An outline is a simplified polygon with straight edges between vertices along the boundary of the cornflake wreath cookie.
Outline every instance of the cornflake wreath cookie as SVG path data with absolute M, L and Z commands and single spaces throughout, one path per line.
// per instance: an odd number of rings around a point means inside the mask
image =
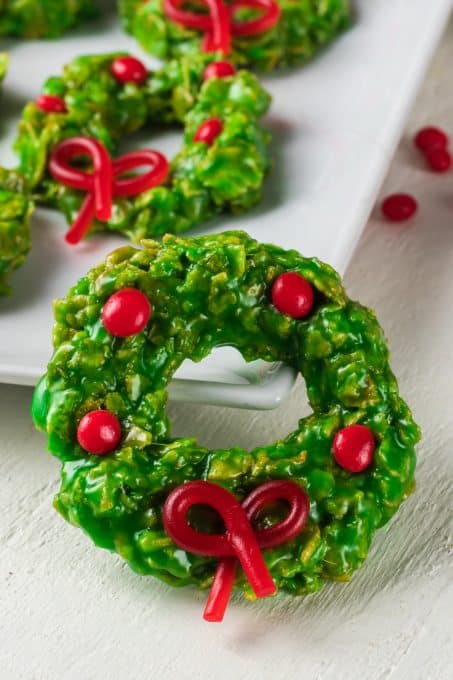
M 0 168 L 0 295 L 4 295 L 10 292 L 8 280 L 11 273 L 23 264 L 31 246 L 29 223 L 31 214 L 33 210 L 33 204 L 27 196 L 26 188 L 23 178 L 17 173 Z
M 201 0 L 197 4 L 180 0 L 120 0 L 120 10 L 126 30 L 136 36 L 142 47 L 153 55 L 163 59 L 196 54 L 201 50 L 207 52 L 219 52 L 238 65 L 252 65 L 260 69 L 269 70 L 279 66 L 288 66 L 298 64 L 308 60 L 322 47 L 351 24 L 351 0 L 243 0 L 237 2 L 226 0 Z
M 134 240 L 170 232 L 182 232 L 224 211 L 241 212 L 260 201 L 263 181 L 269 166 L 268 148 L 269 136 L 258 122 L 269 106 L 270 98 L 253 74 L 246 71 L 236 71 L 230 64 L 213 62 L 213 56 L 203 55 L 171 62 L 155 73 L 149 72 L 139 60 L 124 53 L 79 57 L 65 67 L 62 77 L 50 77 L 36 102 L 30 102 L 24 110 L 15 147 L 19 157 L 19 170 L 26 178 L 38 204 L 58 208 L 73 224 L 86 196 L 86 186 L 80 178 L 70 186 L 84 185 L 83 192 L 61 184 L 61 166 L 69 163 L 77 150 L 64 148 L 52 166 L 52 155 L 64 139 L 81 137 L 96 141 L 105 147 L 104 160 L 106 152 L 117 155 L 119 142 L 134 132 L 164 124 L 182 125 L 184 129 L 183 147 L 173 160 L 166 180 L 160 179 L 161 184 L 129 198 L 113 187 L 113 205 L 99 215 L 92 229 L 122 232 Z M 60 172 L 50 174 L 49 167 L 55 168 L 57 164 Z
M 57 38 L 67 30 L 79 24 L 84 20 L 92 18 L 97 14 L 94 0 L 0 0 L 0 36 L 12 36 L 30 39 L 43 38 Z
M 4 52 L 0 52 L 0 86 L 5 77 L 8 67 L 9 61 L 8 54 Z
M 221 512 L 229 505 L 236 508 L 242 502 L 251 524 L 240 529 L 226 523 L 232 535 L 254 532 L 260 547 L 240 564 L 250 573 L 267 571 L 268 579 L 255 594 L 270 594 L 273 586 L 295 595 L 318 591 L 325 580 L 348 580 L 366 558 L 374 532 L 388 521 L 414 488 L 415 446 L 420 434 L 392 374 L 385 337 L 373 313 L 347 297 L 337 274 L 326 264 L 271 245 L 262 245 L 241 231 L 187 239 L 168 235 L 162 242 L 144 241 L 142 251 L 126 246 L 116 251 L 78 283 L 55 305 L 54 354 L 33 398 L 34 423 L 48 435 L 48 449 L 62 461 L 62 483 L 54 505 L 68 521 L 84 530 L 98 546 L 118 552 L 138 574 L 150 574 L 176 586 L 191 584 L 209 588 L 219 557 L 231 555 L 224 536 L 203 536 L 202 532 L 221 532 L 212 514 L 200 507 L 192 520 L 192 528 L 180 525 L 190 505 L 211 503 Z M 172 439 L 167 412 L 167 386 L 184 359 L 200 361 L 219 345 L 234 345 L 247 360 L 281 361 L 296 368 L 304 378 L 312 411 L 287 438 L 248 452 L 238 447 L 214 450 L 203 449 L 192 437 Z M 283 519 L 277 507 L 255 516 L 269 497 L 284 497 L 302 520 L 297 528 L 272 541 L 266 531 Z M 253 597 L 252 587 L 241 569 L 236 571 L 235 587 Z M 282 483 L 285 490 L 268 490 L 270 481 Z M 216 575 L 227 589 L 224 574 Z

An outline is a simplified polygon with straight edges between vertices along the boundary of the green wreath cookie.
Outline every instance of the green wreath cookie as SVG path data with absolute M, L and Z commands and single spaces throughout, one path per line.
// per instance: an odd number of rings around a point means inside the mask
M 154 575 L 173 585 L 195 584 L 206 588 L 212 581 L 216 559 L 190 553 L 177 546 L 164 530 L 162 514 L 165 501 L 174 488 L 195 479 L 220 485 L 241 499 L 268 480 L 291 480 L 307 493 L 311 511 L 303 532 L 286 544 L 263 552 L 275 586 L 295 595 L 319 590 L 324 580 L 348 580 L 365 559 L 375 530 L 384 525 L 414 489 L 415 445 L 420 435 L 408 408 L 399 395 L 383 333 L 373 313 L 347 297 L 337 274 L 326 264 L 271 245 L 259 244 L 242 231 L 192 238 L 166 236 L 162 244 L 146 240 L 141 251 L 128 246 L 114 252 L 76 284 L 55 307 L 54 354 L 34 396 L 33 413 L 36 425 L 48 435 L 49 450 L 62 461 L 62 483 L 54 505 L 68 521 L 84 530 L 98 546 L 118 552 L 137 573 Z M 191 438 L 172 439 L 166 410 L 168 382 L 185 359 L 200 361 L 217 345 L 234 345 L 247 360 L 282 361 L 296 368 L 305 379 L 312 412 L 284 439 L 248 452 L 239 448 L 208 450 Z M 196 522 L 206 530 L 213 527 L 212 516 L 199 511 Z M 236 587 L 251 594 L 247 581 L 238 573 Z
M 200 0 L 200 3 L 181 0 L 120 0 L 120 10 L 126 30 L 136 36 L 142 47 L 153 55 L 163 59 L 197 54 L 200 50 L 221 52 L 237 65 L 253 65 L 260 69 L 269 70 L 279 66 L 295 65 L 308 60 L 322 47 L 348 26 L 351 20 L 351 0 L 253 0 L 235 3 L 228 0 Z
M 68 29 L 77 25 L 84 20 L 92 18 L 96 15 L 95 4 L 94 0 L 0 0 L 0 36 L 15 36 L 29 39 L 44 38 L 57 38 Z
M 269 106 L 270 98 L 253 75 L 246 71 L 217 72 L 211 57 L 204 55 L 172 62 L 156 73 L 148 72 L 141 62 L 122 53 L 79 57 L 66 66 L 62 76 L 49 78 L 39 99 L 27 105 L 23 114 L 15 147 L 19 157 L 19 170 L 26 178 L 33 196 L 39 204 L 60 209 L 72 223 L 85 197 L 83 193 L 69 188 L 49 176 L 49 162 L 53 152 L 63 140 L 79 136 L 96 139 L 112 154 L 117 153 L 119 142 L 132 133 L 161 124 L 175 124 L 184 126 L 183 148 L 173 160 L 166 183 L 131 198 L 114 199 L 111 219 L 105 222 L 96 222 L 92 229 L 122 232 L 134 240 L 170 232 L 184 232 L 223 211 L 241 212 L 260 201 L 263 181 L 269 166 L 268 149 L 269 135 L 258 122 Z
M 10 292 L 8 280 L 11 273 L 23 264 L 31 246 L 29 223 L 33 208 L 33 204 L 27 196 L 24 180 L 18 173 L 11 172 L 0 168 L 0 296 Z
M 7 53 L 0 52 L 0 85 L 4 79 L 5 78 L 8 67 L 9 60 L 8 55 Z

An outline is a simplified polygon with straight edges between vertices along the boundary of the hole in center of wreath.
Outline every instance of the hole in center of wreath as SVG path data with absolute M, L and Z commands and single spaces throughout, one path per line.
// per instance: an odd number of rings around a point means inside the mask
M 170 163 L 181 150 L 183 146 L 183 131 L 182 127 L 174 126 L 163 126 L 151 129 L 144 129 L 125 138 L 120 145 L 119 151 L 119 155 L 132 151 L 148 149 L 158 151 L 164 155 Z

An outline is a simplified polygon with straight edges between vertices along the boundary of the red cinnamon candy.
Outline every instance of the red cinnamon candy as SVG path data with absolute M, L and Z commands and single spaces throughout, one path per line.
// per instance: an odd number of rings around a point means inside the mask
M 41 94 L 36 98 L 36 104 L 43 112 L 48 113 L 67 113 L 67 108 L 64 100 L 60 97 L 55 95 L 51 95 Z
M 198 30 L 204 33 L 202 48 L 204 52 L 220 52 L 227 55 L 231 52 L 231 45 L 232 37 L 240 37 L 257 35 L 269 30 L 279 21 L 281 14 L 281 8 L 275 0 L 240 0 L 227 4 L 222 0 L 199 0 L 200 4 L 207 8 L 208 14 L 198 13 L 181 9 L 187 0 L 164 0 L 164 12 L 170 20 L 186 28 Z M 235 21 L 235 12 L 243 8 L 260 10 L 262 14 L 257 18 L 244 21 Z
M 235 67 L 227 61 L 214 61 L 207 65 L 205 69 L 203 74 L 203 78 L 205 81 L 214 78 L 223 78 L 227 77 L 232 76 L 236 73 Z
M 265 483 L 251 492 L 241 505 L 233 494 L 217 484 L 204 481 L 188 482 L 179 486 L 168 497 L 163 508 L 163 521 L 165 529 L 176 544 L 189 552 L 206 556 L 220 557 L 204 613 L 205 621 L 218 622 L 223 620 L 233 586 L 238 559 L 257 598 L 266 597 L 276 592 L 276 587 L 261 553 L 261 548 L 275 547 L 292 539 L 302 531 L 308 518 L 310 504 L 307 494 L 294 482 L 287 480 L 277 480 Z M 191 527 L 187 519 L 188 510 L 195 505 L 211 506 L 223 519 L 226 529 L 225 534 L 204 534 Z M 289 506 L 289 512 L 285 519 L 263 530 L 254 530 L 251 523 L 267 505 L 278 500 L 286 501 Z
M 215 140 L 221 133 L 223 129 L 223 124 L 221 120 L 216 118 L 212 118 L 207 120 L 199 126 L 194 136 L 194 141 L 205 143 L 207 146 L 211 146 Z
M 416 200 L 412 195 L 403 193 L 396 193 L 386 197 L 382 203 L 381 208 L 382 213 L 389 221 L 396 222 L 404 222 L 412 218 L 418 210 L 418 204 Z
M 113 198 L 134 196 L 161 184 L 166 180 L 169 170 L 169 163 L 163 155 L 153 150 L 141 150 L 128 153 L 112 161 L 107 149 L 96 139 L 85 137 L 74 137 L 63 141 L 53 150 L 49 163 L 49 171 L 53 178 L 69 187 L 88 192 L 80 211 L 65 238 L 70 244 L 77 244 L 86 234 L 94 219 L 105 222 L 111 219 Z M 92 159 L 93 170 L 89 172 L 75 168 L 70 163 L 75 157 L 88 156 Z M 121 178 L 125 173 L 143 166 L 150 166 L 150 170 L 143 174 Z

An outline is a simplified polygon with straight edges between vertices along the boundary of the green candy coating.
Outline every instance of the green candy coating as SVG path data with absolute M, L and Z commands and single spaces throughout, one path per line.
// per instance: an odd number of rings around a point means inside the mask
M 275 246 L 260 244 L 243 232 L 227 232 L 219 235 L 190 238 L 166 236 L 162 243 L 144 241 L 142 251 L 126 246 L 112 253 L 55 304 L 54 355 L 36 392 L 32 408 L 36 425 L 47 433 L 49 450 L 62 461 L 62 483 L 54 505 L 68 521 L 84 530 L 99 546 L 118 552 L 139 574 L 151 574 L 174 585 L 195 584 L 205 588 L 211 583 L 216 560 L 193 555 L 176 547 L 162 529 L 162 505 L 169 491 L 187 480 L 207 480 L 220 484 L 242 499 L 253 488 L 270 479 L 291 479 L 307 490 L 311 505 L 309 522 L 303 532 L 293 541 L 265 552 L 265 558 L 277 586 L 294 595 L 318 590 L 326 579 L 347 580 L 365 559 L 375 530 L 387 522 L 414 488 L 415 446 L 420 433 L 397 389 L 383 332 L 372 312 L 348 298 L 338 276 L 329 266 Z M 198 362 L 219 345 L 234 345 L 247 360 L 283 361 L 297 369 L 305 379 L 312 414 L 300 421 L 297 429 L 282 440 L 248 452 L 238 447 L 208 451 L 191 438 L 172 439 L 166 410 L 168 382 L 186 357 Z M 125 287 L 136 287 L 147 295 L 153 306 L 153 316 L 143 333 L 124 339 L 112 337 L 101 324 L 101 309 L 111 294 Z M 361 474 L 351 474 L 339 467 L 332 457 L 332 441 L 338 430 L 356 422 L 370 427 L 377 442 L 373 465 Z M 122 446 L 106 457 L 91 456 L 77 445 L 77 424 L 87 412 L 100 408 L 112 410 L 122 423 Z M 307 319 L 295 320 L 278 312 L 268 297 L 275 277 L 288 270 L 304 276 L 315 289 L 315 307 Z M 244 577 L 238 573 L 236 587 L 251 595 Z M 201 513 L 198 520 L 206 530 L 211 520 Z
M 23 264 L 31 247 L 31 239 L 29 226 L 30 218 L 34 208 L 33 203 L 28 196 L 26 184 L 23 178 L 17 173 L 0 168 L 0 296 L 10 293 L 8 282 L 9 277 L 12 272 Z
M 9 58 L 8 54 L 4 52 L 0 52 L 0 84 L 4 79 L 6 75 L 8 67 L 9 62 Z
M 124 53 L 79 57 L 66 66 L 62 76 L 50 78 L 44 86 L 44 93 L 64 98 L 68 112 L 60 114 L 46 114 L 32 101 L 24 109 L 15 148 L 19 157 L 19 169 L 29 181 L 35 200 L 40 204 L 57 208 L 72 222 L 80 207 L 85 194 L 70 189 L 52 180 L 47 171 L 50 151 L 64 139 L 78 135 L 96 137 L 114 154 L 118 152 L 118 144 L 126 136 L 145 128 L 151 129 L 162 123 L 184 125 L 183 147 L 173 160 L 167 182 L 136 197 L 114 200 L 113 218 L 107 223 L 94 223 L 92 230 L 122 232 L 135 241 L 151 236 L 183 232 L 225 211 L 242 212 L 261 200 L 263 181 L 269 166 L 268 148 L 269 136 L 258 122 L 269 107 L 270 98 L 253 74 L 242 70 L 231 77 L 203 81 L 204 68 L 214 57 L 203 55 L 171 62 L 155 73 L 150 72 L 147 81 L 141 85 L 118 82 L 111 73 L 112 61 Z M 192 140 L 200 123 L 212 117 L 221 118 L 224 124 L 223 131 L 211 146 Z
M 0 36 L 11 36 L 29 39 L 44 38 L 56 38 L 62 35 L 68 29 L 78 25 L 83 21 L 94 17 L 97 13 L 94 0 L 0 0 Z
M 290 66 L 302 63 L 308 60 L 324 45 L 350 25 L 352 12 L 350 0 L 277 0 L 281 10 L 281 20 L 270 30 L 259 35 L 233 39 L 232 52 L 227 59 L 241 66 L 252 65 L 263 70 L 270 70 L 277 67 Z M 197 54 L 201 48 L 201 37 L 198 31 L 190 30 L 169 20 L 163 10 L 163 0 L 120 0 L 119 5 L 125 28 L 137 38 L 143 48 L 157 57 L 164 59 Z M 257 15 L 243 8 L 234 15 L 242 21 Z
M 19 173 L 0 168 L 0 296 L 9 294 L 11 290 L 8 281 L 12 272 L 23 264 L 31 247 L 31 240 L 29 224 L 31 215 L 34 207 L 32 201 L 28 196 L 28 188 L 25 180 Z M 0 84 L 2 83 L 7 71 L 9 60 L 8 53 L 0 53 Z

